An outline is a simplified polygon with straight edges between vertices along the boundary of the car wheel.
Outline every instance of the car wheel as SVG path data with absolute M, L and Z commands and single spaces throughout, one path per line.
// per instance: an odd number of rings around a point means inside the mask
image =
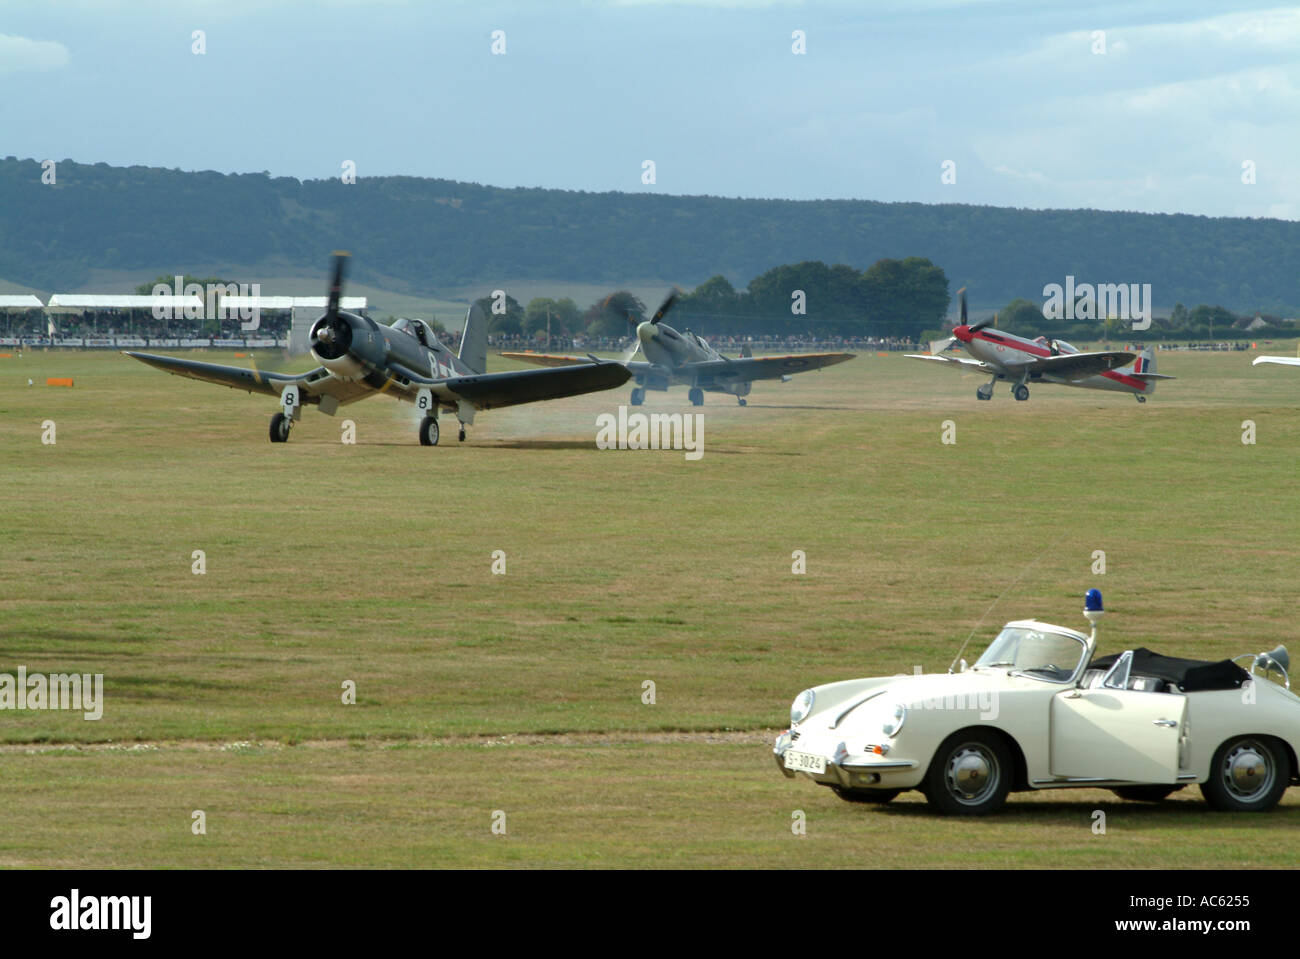
M 1112 790 L 1119 798 L 1130 801 L 1153 802 L 1160 802 L 1166 798 L 1172 793 L 1185 787 L 1177 785 L 1152 785 L 1144 785 L 1117 787 Z
M 1267 811 L 1276 806 L 1289 784 L 1291 776 L 1290 761 L 1285 748 L 1274 738 L 1253 735 L 1234 738 L 1221 745 L 1214 755 L 1209 778 L 1201 787 L 1202 795 L 1213 808 L 1226 811 Z
M 851 789 L 832 784 L 831 789 L 833 793 L 841 799 L 849 802 L 858 803 L 883 804 L 888 803 L 902 791 L 897 789 Z
M 973 729 L 954 734 L 944 741 L 934 755 L 925 779 L 925 793 L 928 801 L 944 813 L 959 815 L 984 815 L 995 811 L 1003 805 L 1010 790 L 1013 767 L 1010 752 L 1001 737 L 987 730 Z

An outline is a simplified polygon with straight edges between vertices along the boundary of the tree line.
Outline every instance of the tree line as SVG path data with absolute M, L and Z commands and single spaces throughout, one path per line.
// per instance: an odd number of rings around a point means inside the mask
M 703 335 L 850 336 L 915 339 L 924 328 L 942 322 L 949 303 L 948 280 L 942 269 L 923 258 L 881 259 L 864 271 L 842 264 L 807 261 L 773 267 L 756 276 L 740 291 L 720 274 L 680 294 L 665 323 Z M 509 295 L 487 296 L 476 301 L 489 317 L 489 332 L 500 335 L 544 337 L 549 326 L 551 335 L 615 338 L 629 335 L 660 306 L 646 304 L 628 290 L 617 290 L 583 310 L 570 298 L 535 298 L 525 306 Z

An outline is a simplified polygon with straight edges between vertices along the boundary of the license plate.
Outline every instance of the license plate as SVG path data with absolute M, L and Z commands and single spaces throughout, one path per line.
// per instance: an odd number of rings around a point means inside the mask
M 818 755 L 788 750 L 784 757 L 784 766 L 788 769 L 821 774 L 825 772 L 826 764 L 825 757 Z

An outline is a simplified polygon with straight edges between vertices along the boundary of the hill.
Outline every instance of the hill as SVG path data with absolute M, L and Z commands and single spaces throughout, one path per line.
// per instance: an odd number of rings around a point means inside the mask
M 1155 303 L 1212 303 L 1242 311 L 1293 313 L 1300 302 L 1300 222 L 1076 210 L 1027 210 L 953 204 L 885 203 L 862 200 L 799 201 L 504 188 L 403 176 L 360 178 L 355 184 L 281 177 L 58 162 L 54 184 L 43 184 L 39 162 L 8 157 L 0 162 L 0 277 L 46 291 L 83 284 L 92 270 L 141 271 L 141 281 L 168 267 L 179 272 L 321 277 L 329 251 L 342 246 L 354 252 L 355 279 L 415 295 L 511 280 L 545 279 L 615 286 L 633 280 L 693 285 L 719 273 L 740 287 L 774 265 L 812 260 L 864 269 L 881 258 L 928 257 L 955 285 L 969 284 L 975 304 L 1000 305 L 1017 296 L 1041 300 L 1042 287 L 1072 274 L 1082 282 L 1150 282 Z

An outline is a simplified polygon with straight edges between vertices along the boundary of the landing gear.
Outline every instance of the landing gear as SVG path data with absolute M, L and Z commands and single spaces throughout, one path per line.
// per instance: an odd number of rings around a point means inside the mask
M 697 406 L 702 406 L 704 403 L 704 391 L 696 386 L 690 389 L 688 396 L 692 405 Z
M 738 397 L 738 402 L 739 406 L 743 407 L 747 406 L 747 400 L 742 397 Z
M 1016 401 L 1027 401 L 1029 397 L 1029 391 L 1026 385 L 1022 383 L 1019 383 L 1013 389 L 1013 395 Z
M 269 435 L 272 443 L 282 443 L 287 441 L 293 421 L 301 417 L 300 393 L 297 384 L 288 384 L 281 393 L 281 412 L 274 415 L 270 422 Z
M 978 400 L 985 401 L 991 400 L 993 392 L 992 385 L 990 384 L 977 389 L 976 395 Z
M 462 425 L 459 430 L 458 435 L 458 442 L 464 442 L 466 438 L 466 432 L 464 426 Z
M 419 431 L 419 436 L 420 444 L 426 446 L 436 446 L 438 443 L 440 430 L 437 417 L 425 416 L 421 421 Z
M 283 413 L 277 413 L 271 418 L 269 432 L 270 441 L 274 443 L 283 443 L 287 441 L 289 435 L 291 424 L 291 420 Z
M 634 406 L 638 406 L 644 404 L 645 394 L 645 389 L 640 387 L 636 387 L 631 391 L 630 404 Z
M 1138 403 L 1146 403 L 1146 397 L 1142 395 L 1135 395 Z

